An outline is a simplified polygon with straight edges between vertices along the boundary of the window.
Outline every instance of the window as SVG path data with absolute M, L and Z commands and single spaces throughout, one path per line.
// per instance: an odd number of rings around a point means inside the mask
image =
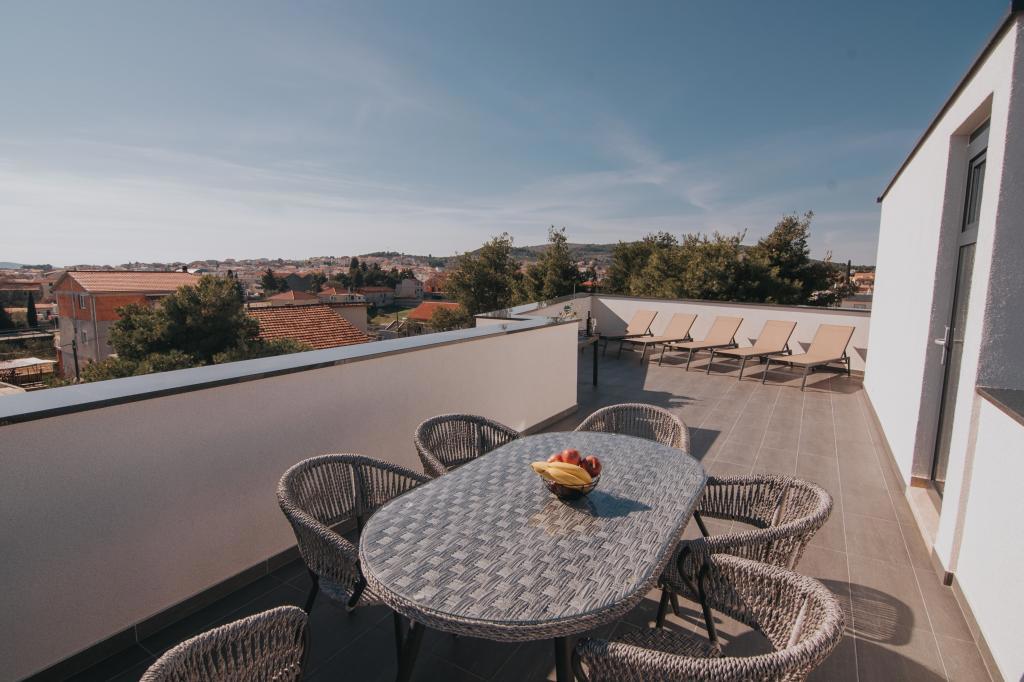
M 86 330 L 83 329 L 81 333 L 83 343 L 87 343 L 88 342 L 88 338 Z
M 86 298 L 85 294 L 81 294 L 79 295 L 80 307 L 82 309 L 86 309 Z

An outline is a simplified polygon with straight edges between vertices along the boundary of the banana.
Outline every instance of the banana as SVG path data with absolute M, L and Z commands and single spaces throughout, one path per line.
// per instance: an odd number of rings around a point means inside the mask
M 588 484 L 592 482 L 591 476 L 583 469 L 576 465 L 560 462 L 549 462 L 540 461 L 530 464 L 534 471 L 547 480 L 567 485 L 579 486 Z
M 562 462 L 548 462 L 549 467 L 553 467 L 567 472 L 580 479 L 581 483 L 586 484 L 592 483 L 592 478 L 588 472 L 578 465 Z

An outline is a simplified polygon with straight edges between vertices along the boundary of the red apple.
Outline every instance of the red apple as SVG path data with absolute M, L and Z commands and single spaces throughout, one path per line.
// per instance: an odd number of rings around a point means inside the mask
M 565 461 L 563 458 L 563 452 L 560 452 L 550 455 L 547 461 L 550 462 L 561 462 Z
M 602 465 L 600 461 L 596 456 L 590 455 L 583 459 L 581 465 L 592 477 L 596 477 L 600 475 L 602 469 Z
M 579 451 L 574 449 L 568 449 L 561 452 L 562 460 L 564 462 L 576 465 L 580 465 L 581 461 L 581 457 Z

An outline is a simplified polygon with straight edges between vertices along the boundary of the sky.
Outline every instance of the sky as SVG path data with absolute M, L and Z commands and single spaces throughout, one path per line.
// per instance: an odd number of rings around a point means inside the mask
M 572 242 L 636 240 L 651 231 L 745 233 L 751 244 L 787 213 L 813 211 L 812 256 L 874 263 L 879 213 L 875 199 L 983 45 L 1009 3 L 1005 0 L 710 1 L 634 2 L 573 1 L 289 2 L 47 2 L 5 3 L 0 22 L 0 261 L 62 265 L 357 254 L 381 250 L 442 256 L 473 249 L 505 230 L 521 245 L 543 243 L 549 225 L 565 227 Z

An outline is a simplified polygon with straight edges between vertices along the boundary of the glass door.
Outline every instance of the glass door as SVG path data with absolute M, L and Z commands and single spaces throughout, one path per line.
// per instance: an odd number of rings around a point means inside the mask
M 952 310 L 943 336 L 934 342 L 943 346 L 942 360 L 944 376 L 937 436 L 931 476 L 938 494 L 943 495 L 949 457 L 950 445 L 962 359 L 964 336 L 973 271 L 979 215 L 983 192 L 988 126 L 987 122 L 971 135 L 968 148 L 970 158 L 967 176 L 967 184 L 961 231 L 958 238 L 958 257 Z

